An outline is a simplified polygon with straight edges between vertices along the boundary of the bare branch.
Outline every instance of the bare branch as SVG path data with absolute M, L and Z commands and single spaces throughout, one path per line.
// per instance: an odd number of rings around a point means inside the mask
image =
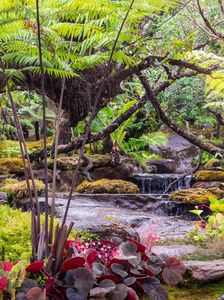
M 218 2 L 221 14 L 221 15 L 224 20 L 224 9 L 223 5 L 222 0 L 218 0 Z
M 205 15 L 201 7 L 199 0 L 197 0 L 197 4 L 198 4 L 199 11 L 202 17 L 204 22 L 206 25 L 214 35 L 222 39 L 223 39 L 224 36 L 213 27 L 210 22 Z

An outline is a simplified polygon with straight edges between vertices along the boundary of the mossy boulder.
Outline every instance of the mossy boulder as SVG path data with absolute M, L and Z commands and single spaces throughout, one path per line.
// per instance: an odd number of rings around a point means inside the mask
M 79 157 L 77 156 L 73 156 L 69 157 L 69 156 L 64 157 L 65 156 L 57 158 L 57 168 L 61 170 L 62 171 L 67 171 L 75 169 L 78 162 Z M 93 166 L 96 167 L 108 166 L 111 160 L 111 157 L 108 155 L 85 155 L 89 158 L 90 158 L 93 163 Z M 51 169 L 53 169 L 53 161 L 54 160 L 50 159 L 48 161 L 48 167 Z M 81 163 L 81 167 L 83 167 L 87 165 L 87 163 L 85 159 L 82 159 Z
M 208 205 L 210 204 L 209 197 L 214 197 L 219 200 L 220 199 L 224 198 L 224 191 L 223 191 L 216 187 L 212 188 L 206 189 L 199 188 L 195 188 L 187 189 L 176 191 L 170 194 L 169 199 L 169 201 L 173 201 L 180 202 L 187 204 L 198 205 Z
M 77 191 L 78 193 L 97 194 L 138 194 L 139 190 L 137 186 L 133 183 L 122 180 L 114 180 L 103 179 L 93 182 L 91 182 L 85 181 L 77 187 Z
M 15 174 L 19 175 L 24 174 L 24 171 L 22 158 L 1 158 L 0 161 L 0 174 Z M 26 160 L 26 166 L 28 169 L 28 165 Z
M 108 155 L 100 155 L 96 154 L 94 155 L 86 155 L 88 158 L 92 160 L 94 168 L 95 167 L 100 167 L 107 166 L 109 165 L 111 161 L 111 157 Z M 84 164 L 86 165 L 87 163 L 85 162 Z
M 209 171 L 203 170 L 205 171 L 198 171 L 196 174 L 196 180 L 199 181 L 224 181 L 224 172 L 222 171 Z
M 212 168 L 215 166 L 213 164 L 219 161 L 218 159 L 212 158 L 205 164 L 205 169 L 207 170 Z
M 3 186 L 0 189 L 0 191 L 8 193 L 7 194 L 8 198 L 10 202 L 16 202 L 21 199 L 29 196 L 27 186 L 27 184 L 25 180 L 24 181 L 13 183 L 7 183 Z M 44 183 L 42 181 L 36 180 L 35 179 L 35 183 L 37 191 L 38 196 L 39 196 L 44 193 L 45 187 Z M 31 180 L 30 179 L 30 184 L 32 193 L 33 195 L 33 189 Z

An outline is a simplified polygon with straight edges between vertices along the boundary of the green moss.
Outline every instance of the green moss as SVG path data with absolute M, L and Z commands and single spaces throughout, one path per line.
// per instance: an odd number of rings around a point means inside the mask
M 203 205 L 208 205 L 210 204 L 209 197 L 214 197 L 218 199 L 218 200 L 223 198 L 224 196 L 224 191 L 220 190 L 220 189 L 216 187 L 214 188 L 205 189 L 199 188 L 194 188 L 182 190 L 171 193 L 169 197 L 169 201 L 173 201 L 182 202 L 187 204 L 200 205 L 205 204 Z
M 224 181 L 224 172 L 222 171 L 198 171 L 196 174 L 196 180 L 201 181 L 208 181 L 206 182 L 213 181 Z
M 169 294 L 169 300 L 203 300 L 214 300 L 224 294 L 224 279 L 209 283 L 202 284 L 195 282 L 194 282 L 190 284 L 188 283 L 184 285 L 186 286 L 180 286 L 180 285 L 172 287 L 164 286 L 168 292 Z
M 103 179 L 93 182 L 91 182 L 85 181 L 77 187 L 77 191 L 78 193 L 97 194 L 105 194 L 103 193 L 110 194 L 135 194 L 139 193 L 139 191 L 138 187 L 134 184 L 133 183 L 121 180 L 116 180 Z
M 1 158 L 0 161 L 0 174 L 24 174 L 24 172 L 23 163 L 21 158 Z M 28 169 L 27 160 L 26 162 L 26 166 Z
M 213 163 L 220 160 L 213 158 L 211 159 L 205 164 L 205 168 L 206 170 L 212 168 L 213 167 Z
M 8 198 L 10 202 L 15 202 L 25 197 L 27 197 L 29 196 L 26 182 L 25 180 L 20 182 L 9 184 L 11 183 L 5 184 L 2 188 L 1 186 L 0 191 L 8 193 L 7 194 Z M 37 194 L 40 195 L 44 193 L 45 186 L 43 182 L 38 180 L 35 180 L 36 190 L 37 188 Z M 33 194 L 33 191 L 32 182 L 30 181 L 29 180 L 31 188 Z

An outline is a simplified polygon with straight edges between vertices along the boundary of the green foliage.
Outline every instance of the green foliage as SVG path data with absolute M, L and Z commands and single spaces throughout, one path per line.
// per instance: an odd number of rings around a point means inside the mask
M 77 76 L 77 70 L 81 70 L 103 63 L 109 59 L 111 51 L 107 50 L 112 48 L 121 24 L 128 10 L 131 1 L 72 1 L 52 1 L 40 2 L 41 30 L 41 36 L 44 72 L 50 76 L 61 77 L 68 77 Z M 35 4 L 28 1 L 18 0 L 17 4 L 14 0 L 8 1 L 1 1 L 0 6 L 0 37 L 1 45 L 0 49 L 4 54 L 3 59 L 10 63 L 16 63 L 22 66 L 20 70 L 8 69 L 7 73 L 9 77 L 9 81 L 11 85 L 15 84 L 14 80 L 24 80 L 24 72 L 28 69 L 35 74 L 40 72 L 39 64 L 38 47 L 36 40 L 36 33 L 37 29 Z M 138 39 L 138 43 L 132 44 L 132 49 L 139 46 L 142 41 L 141 32 L 141 28 L 138 29 L 138 25 L 145 17 L 168 9 L 167 1 L 161 0 L 156 1 L 148 0 L 143 3 L 138 1 L 134 2 L 133 8 L 129 13 L 127 17 L 126 23 L 121 32 L 117 47 L 121 47 Z M 136 63 L 139 56 L 135 55 L 131 56 L 127 48 L 123 50 L 118 50 L 113 53 L 113 61 L 119 62 L 128 65 Z
M 4 244 L 5 250 L 5 260 L 12 262 L 15 262 L 22 259 L 29 260 L 31 253 L 31 226 L 30 228 L 31 214 L 28 212 L 23 212 L 19 209 L 15 210 L 6 205 L 0 205 L 0 245 Z M 43 223 L 43 217 L 42 220 Z
M 163 92 L 158 95 L 158 99 L 159 98 L 163 107 L 169 114 L 169 116 L 181 125 L 185 125 L 186 121 L 190 121 L 192 124 L 202 120 L 198 118 L 203 117 L 203 123 L 205 123 L 208 116 L 209 118 L 209 114 L 204 107 L 206 103 L 205 87 L 204 80 L 200 78 L 182 78 L 174 83 L 168 88 Z
M 133 158 L 139 161 L 141 165 L 145 167 L 146 165 L 146 161 L 148 160 L 157 159 L 161 159 L 162 157 L 160 155 L 152 154 L 147 151 L 137 151 L 133 152 L 128 152 L 129 155 Z
M 205 165 L 210 159 L 214 158 L 214 155 L 211 154 L 206 151 L 205 151 L 201 154 L 202 164 Z M 194 160 L 197 164 L 199 160 L 198 154 L 194 159 Z

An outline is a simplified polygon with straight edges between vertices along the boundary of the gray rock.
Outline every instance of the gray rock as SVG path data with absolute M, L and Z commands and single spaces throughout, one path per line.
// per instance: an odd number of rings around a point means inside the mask
M 224 185 L 222 184 L 221 183 L 221 182 L 212 181 L 210 182 L 197 182 L 191 187 L 193 188 L 197 188 L 210 189 L 208 188 L 218 187 L 219 189 L 224 190 Z
M 35 178 L 36 178 L 43 181 L 45 180 L 45 170 L 43 169 L 37 169 L 39 170 L 35 170 L 33 171 Z M 52 171 L 48 169 L 47 172 L 48 179 L 48 183 L 53 181 L 53 171 Z M 60 170 L 57 170 L 56 173 L 56 180 L 59 181 L 61 180 L 61 178 L 59 174 L 60 172 Z
M 155 160 L 150 160 L 146 161 L 147 166 L 151 166 L 157 171 L 155 172 L 161 174 L 166 173 L 175 173 L 177 166 L 176 162 L 172 159 L 153 159 Z
M 133 165 L 129 164 L 125 164 L 127 165 L 123 165 L 114 167 L 104 167 L 94 168 L 92 174 L 92 178 L 94 181 L 104 179 L 102 178 L 109 179 L 114 179 L 129 180 L 134 177 L 134 169 Z
M 186 268 L 187 271 L 188 269 L 191 273 L 194 280 L 195 279 L 199 281 L 208 281 L 216 279 L 224 276 L 224 260 L 216 260 L 212 261 L 185 261 L 183 262 Z
M 196 246 L 188 245 L 171 245 L 167 246 L 153 246 L 151 251 L 158 255 L 165 253 L 169 255 L 169 256 L 176 257 L 184 255 L 188 255 L 197 251 L 198 248 Z
M 155 146 L 149 145 L 149 151 L 156 154 L 160 155 L 165 159 L 172 159 L 176 161 L 178 169 L 179 168 L 190 168 L 195 166 L 194 157 L 198 154 L 197 149 L 197 147 L 189 142 L 185 139 L 177 134 L 174 135 L 169 137 L 168 138 L 168 142 L 166 146 Z
M 0 190 L 0 204 L 6 203 L 7 201 L 7 194 L 5 192 L 1 192 Z

